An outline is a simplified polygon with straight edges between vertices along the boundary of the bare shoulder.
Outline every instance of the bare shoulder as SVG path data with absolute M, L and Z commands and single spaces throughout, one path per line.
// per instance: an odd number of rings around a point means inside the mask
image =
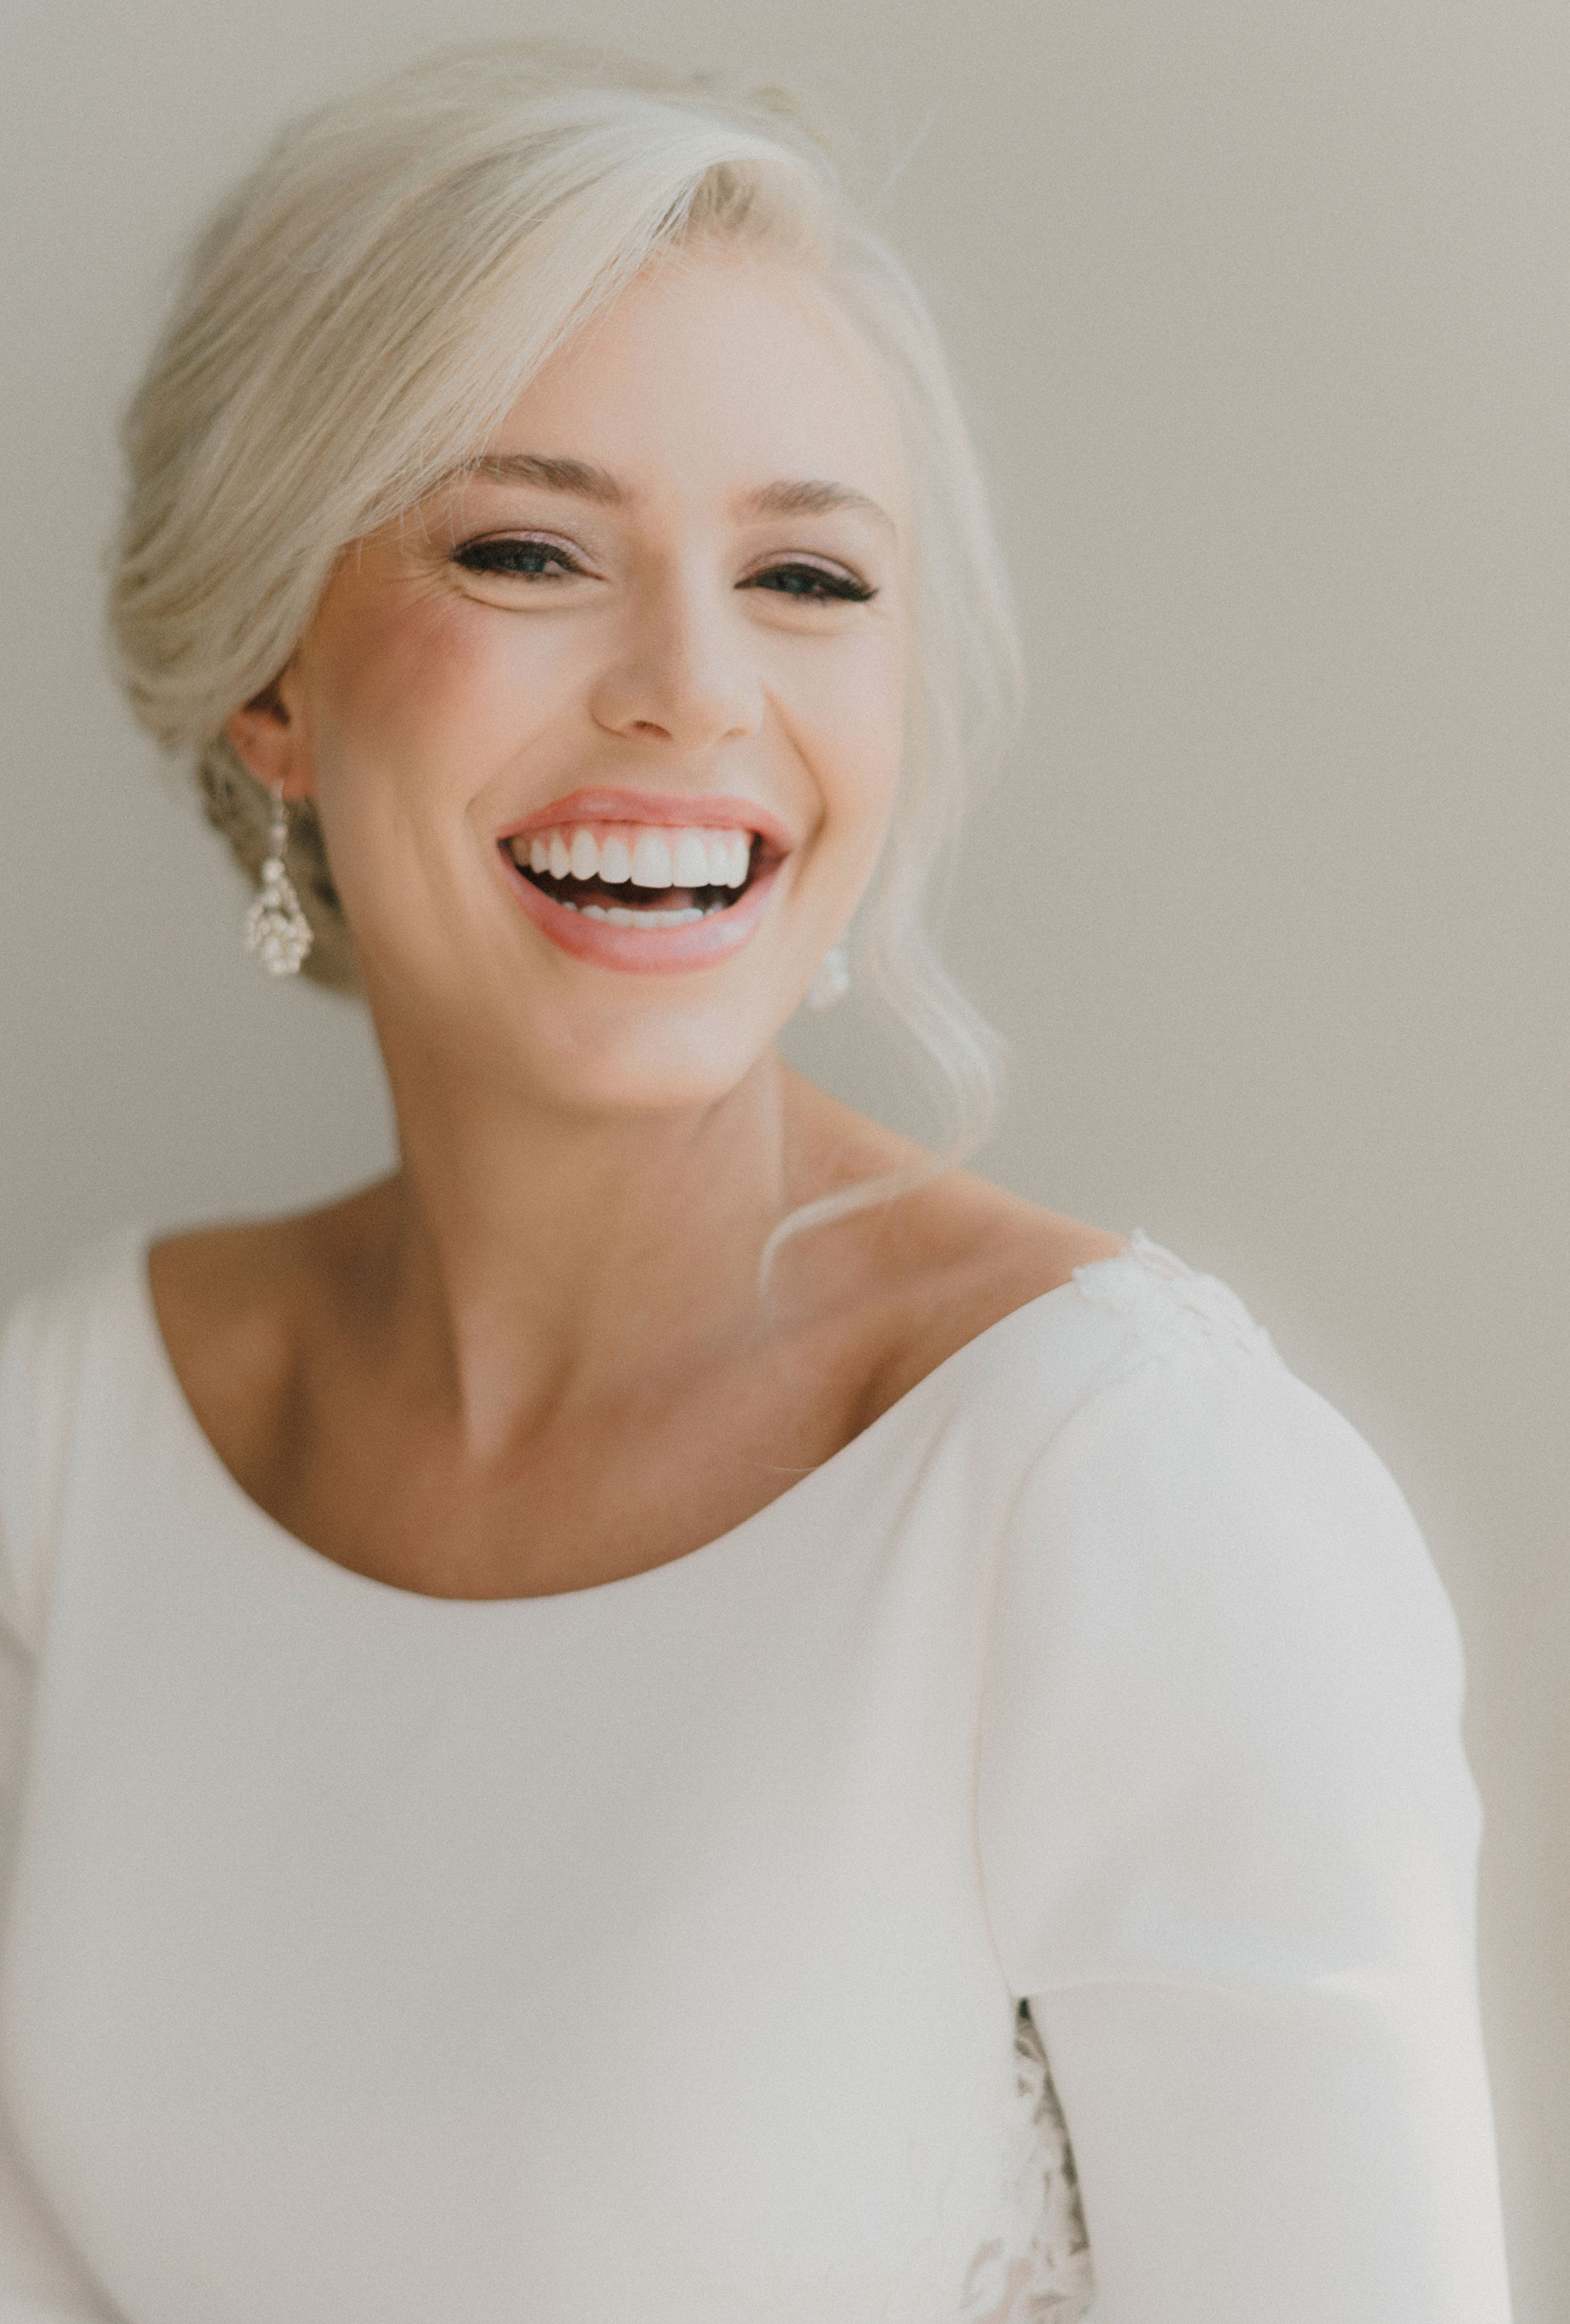
M 1128 1246 L 1125 1238 L 1025 1200 L 970 1172 L 953 1168 L 801 1236 L 796 1263 L 808 1301 L 839 1339 L 860 1381 L 859 1425 L 866 1425 L 957 1351 L 1011 1314 L 1068 1284 L 1079 1268 L 1120 1255 Z M 793 1075 L 788 1087 L 803 1177 L 800 1199 L 846 1189 L 931 1159 L 920 1149 Z
M 314 1223 L 308 1217 L 227 1223 L 182 1231 L 153 1244 L 149 1254 L 149 1274 L 161 1323 L 180 1335 L 231 1333 L 255 1328 L 266 1317 L 280 1314 L 303 1268 L 308 1267 Z
M 1123 1253 L 1128 1247 L 1127 1238 L 1020 1197 L 969 1171 L 948 1171 L 920 1194 L 919 1231 L 941 1273 L 953 1275 L 957 1290 L 962 1281 L 983 1306 L 1004 1314 L 1068 1282 L 1079 1268 Z
M 268 1426 L 290 1388 L 308 1321 L 335 1262 L 364 1235 L 377 1189 L 321 1211 L 282 1219 L 228 1223 L 181 1232 L 153 1244 L 148 1259 L 149 1286 L 170 1360 L 191 1404 L 211 1435 L 226 1443 Z
M 950 1356 L 1016 1310 L 1067 1285 L 1079 1268 L 1119 1255 L 1128 1248 L 1126 1238 L 1020 1198 L 970 1173 L 954 1170 L 892 1205 L 887 1230 L 895 1272 L 889 1287 L 891 1317 L 897 1326 L 878 1385 L 878 1403 L 890 1403 Z M 904 1209 L 908 1215 L 897 1224 L 892 1213 Z
M 855 1428 L 866 1426 L 955 1353 L 1015 1312 L 1069 1284 L 1079 1268 L 1118 1256 L 1128 1248 L 1125 1238 L 1022 1199 L 970 1173 L 952 1169 L 920 1186 L 803 1235 L 798 1264 L 817 1292 L 809 1296 L 846 1371 L 856 1378 L 850 1398 Z

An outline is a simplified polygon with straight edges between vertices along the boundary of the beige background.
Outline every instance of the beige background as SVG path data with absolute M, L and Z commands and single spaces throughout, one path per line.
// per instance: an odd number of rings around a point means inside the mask
M 1010 779 L 983 805 L 955 899 L 952 953 L 1017 1052 L 1013 1112 L 986 1166 L 1022 1191 L 1122 1229 L 1137 1222 L 1241 1289 L 1295 1363 L 1370 1434 L 1409 1489 L 1455 1598 L 1470 1650 L 1472 1744 L 1490 1815 L 1482 1930 L 1487 2006 L 1520 2324 L 1570 2316 L 1570 1868 L 1559 1798 L 1566 1761 L 1565 1106 L 1565 243 L 1570 20 L 1560 0 L 271 0 L 258 9 L 187 0 L 6 0 L 3 295 L 4 826 L 0 826 L 0 1297 L 106 1226 L 292 1205 L 379 1168 L 389 1135 L 372 1051 L 353 1009 L 262 978 L 237 948 L 241 895 L 185 798 L 132 731 L 102 665 L 98 565 L 115 497 L 115 414 L 145 348 L 177 244 L 284 114 L 436 40 L 473 31 L 569 32 L 805 85 L 849 132 L 951 338 L 992 473 L 1021 594 L 1034 700 Z M 906 1104 L 872 1028 L 852 1011 L 793 1037 L 798 1053 L 875 1110 Z

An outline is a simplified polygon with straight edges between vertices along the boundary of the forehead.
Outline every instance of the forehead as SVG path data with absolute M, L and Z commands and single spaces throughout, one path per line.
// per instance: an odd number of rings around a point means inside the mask
M 612 472 L 641 500 L 669 494 L 745 495 L 778 479 L 828 478 L 867 494 L 897 515 L 904 494 L 902 449 L 887 392 L 816 282 L 804 270 L 779 262 L 716 254 L 667 260 L 638 280 L 536 375 L 491 439 L 488 451 L 578 460 Z

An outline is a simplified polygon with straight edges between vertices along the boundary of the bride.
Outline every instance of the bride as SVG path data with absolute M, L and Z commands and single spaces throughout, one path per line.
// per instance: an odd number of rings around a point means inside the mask
M 1005 731 L 1013 674 L 1005 594 L 970 450 L 920 300 L 785 112 L 519 46 L 446 57 L 304 122 L 226 204 L 203 239 L 127 427 L 132 484 L 113 601 L 117 648 L 138 715 L 197 766 L 209 809 L 259 884 L 249 930 L 262 966 L 360 992 L 383 1055 L 399 1129 L 394 1175 L 316 1213 L 103 1246 L 14 1313 L 0 1378 L 0 1559 L 8 1897 L 0 2000 L 0 2324 L 1502 2324 L 1508 2313 L 1471 1947 L 1476 1803 L 1461 1754 L 1455 1627 L 1398 1491 L 1354 1433 L 1289 1373 L 1232 1295 L 1165 1253 L 1015 1201 L 958 1167 L 987 1101 L 987 1038 L 922 936 L 922 888 L 953 836 L 963 777 Z M 826 1098 L 776 1055 L 785 1020 L 857 978 L 886 998 L 946 1077 L 954 1136 L 930 1155 Z

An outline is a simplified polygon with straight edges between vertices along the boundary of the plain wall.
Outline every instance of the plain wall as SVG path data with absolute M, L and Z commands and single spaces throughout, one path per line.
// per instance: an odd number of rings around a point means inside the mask
M 803 86 L 849 136 L 950 337 L 992 476 L 1022 603 L 1033 698 L 1009 779 L 980 804 L 953 901 L 950 954 L 1016 1052 L 1012 1112 L 982 1166 L 1022 1192 L 1114 1227 L 1136 1224 L 1234 1282 L 1297 1365 L 1373 1437 L 1412 1499 L 1456 1602 L 1470 1656 L 1469 1736 L 1488 1813 L 1481 1946 L 1520 2324 L 1570 2317 L 1570 1858 L 1557 1798 L 1566 1774 L 1566 1223 L 1565 286 L 1570 14 L 1530 0 L 283 0 L 220 10 L 206 0 L 6 0 L 4 69 L 4 822 L 0 831 L 0 1298 L 106 1227 L 290 1207 L 383 1167 L 390 1128 L 368 1031 L 354 1008 L 265 979 L 239 950 L 242 890 L 182 788 L 134 732 L 104 665 L 99 567 L 116 500 L 115 416 L 146 350 L 183 237 L 282 116 L 437 42 L 478 32 L 572 34 Z M 792 1052 L 864 1105 L 904 1119 L 906 1100 L 875 1027 L 856 1007 L 791 1035 Z

